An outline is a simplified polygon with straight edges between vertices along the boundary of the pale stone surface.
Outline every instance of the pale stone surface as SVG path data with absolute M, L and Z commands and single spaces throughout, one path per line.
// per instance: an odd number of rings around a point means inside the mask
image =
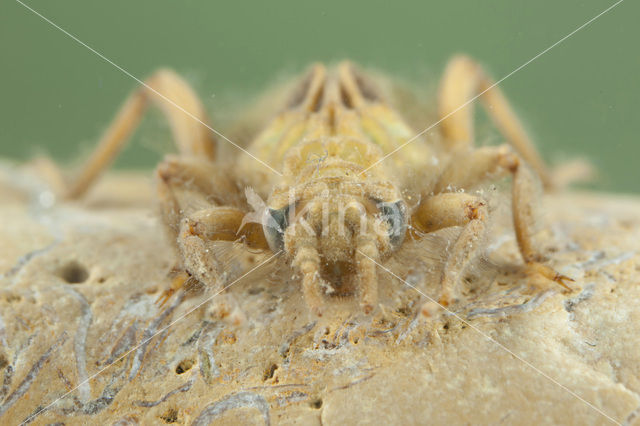
M 570 295 L 549 283 L 532 284 L 522 271 L 509 227 L 495 225 L 487 250 L 489 258 L 503 266 L 480 267 L 472 274 L 464 303 L 456 307 L 456 314 L 427 319 L 419 313 L 427 298 L 380 269 L 381 306 L 370 318 L 362 314 L 350 297 L 328 299 L 333 308 L 320 320 L 308 314 L 295 280 L 281 262 L 262 267 L 211 300 L 217 290 L 193 290 L 183 299 L 175 295 L 163 308 L 155 304 L 159 294 L 169 284 L 174 255 L 155 216 L 148 176 L 116 175 L 102 181 L 86 202 L 45 206 L 51 200 L 33 187 L 15 189 L 8 178 L 0 181 L 0 423 L 67 424 L 295 424 L 416 423 L 447 424 L 573 424 L 640 423 L 640 257 L 640 199 L 584 194 L 563 194 L 546 197 L 542 208 L 548 228 L 538 236 L 556 269 L 577 279 Z M 426 295 L 437 295 L 437 241 L 408 248 L 387 266 Z M 263 254 L 229 257 L 230 280 L 266 259 Z

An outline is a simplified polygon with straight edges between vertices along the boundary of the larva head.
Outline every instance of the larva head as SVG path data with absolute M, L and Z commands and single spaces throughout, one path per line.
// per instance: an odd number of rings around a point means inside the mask
M 262 222 L 265 236 L 273 251 L 283 250 L 292 260 L 292 265 L 302 274 L 304 279 L 331 290 L 355 278 L 361 281 L 375 279 L 370 274 L 366 277 L 362 274 L 365 262 L 376 262 L 387 256 L 396 248 L 401 245 L 407 230 L 407 208 L 398 191 L 392 185 L 367 183 L 360 181 L 340 181 L 328 179 L 321 179 L 307 184 L 297 190 L 282 191 L 270 198 L 270 206 L 265 209 Z

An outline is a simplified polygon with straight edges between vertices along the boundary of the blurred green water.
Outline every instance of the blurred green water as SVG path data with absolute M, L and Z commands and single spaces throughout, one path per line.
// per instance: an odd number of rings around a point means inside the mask
M 25 0 L 25 3 L 100 52 L 136 77 L 143 78 L 161 65 L 172 67 L 187 77 L 208 105 L 223 111 L 234 94 L 244 98 L 257 93 L 284 71 L 299 71 L 312 61 L 333 61 L 346 58 L 402 76 L 429 74 L 437 78 L 451 54 L 465 51 L 485 64 L 496 79 L 507 75 L 615 2 L 598 0 L 532 1 L 497 0 L 480 2 L 340 1 L 203 2 L 189 1 L 64 1 Z M 601 171 L 595 188 L 622 192 L 640 192 L 639 97 L 640 56 L 638 52 L 640 6 L 636 0 L 628 0 L 508 78 L 501 84 L 549 161 L 578 156 L 589 158 Z M 128 93 L 136 86 L 135 81 L 13 0 L 0 4 L 0 156 L 23 159 L 43 150 L 60 161 L 76 161 L 91 147 Z M 153 142 L 167 137 L 164 129 L 147 120 L 117 163 L 117 167 L 150 167 L 157 162 L 167 142 Z M 435 79 L 423 84 L 433 87 Z

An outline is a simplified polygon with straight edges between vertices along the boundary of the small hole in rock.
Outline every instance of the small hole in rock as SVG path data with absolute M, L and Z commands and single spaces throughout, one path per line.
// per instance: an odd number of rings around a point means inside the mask
M 265 370 L 263 377 L 263 381 L 273 378 L 274 375 L 276 370 L 277 370 L 278 366 L 277 364 L 272 364 L 270 367 Z
M 404 316 L 408 316 L 411 314 L 411 310 L 408 306 L 404 306 L 397 309 L 397 312 L 402 315 Z
M 5 296 L 5 300 L 9 303 L 14 303 L 19 302 L 22 300 L 22 296 L 13 293 L 9 293 Z
M 172 409 L 169 409 L 163 414 L 159 417 L 166 423 L 176 423 L 178 418 L 178 412 L 176 409 L 170 408 Z
M 323 403 L 322 399 L 319 398 L 313 401 L 312 400 L 311 406 L 316 409 L 320 409 L 322 407 Z
M 81 264 L 76 261 L 70 261 L 59 270 L 59 275 L 62 279 L 68 283 L 73 284 L 77 284 L 85 282 L 89 278 L 89 273 L 87 269 Z
M 182 361 L 177 365 L 175 370 L 176 374 L 182 374 L 189 370 L 193 367 L 195 361 L 190 359 L 186 359 Z

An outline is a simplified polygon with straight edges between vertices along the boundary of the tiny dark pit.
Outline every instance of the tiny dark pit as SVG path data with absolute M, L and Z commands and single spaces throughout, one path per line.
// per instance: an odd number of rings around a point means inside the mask
M 0 354 L 0 369 L 2 369 L 8 365 L 9 363 L 7 358 L 2 354 Z
M 178 411 L 172 408 L 168 410 L 163 414 L 159 417 L 166 423 L 176 423 L 178 419 Z
M 271 364 L 265 371 L 263 377 L 263 381 L 273 378 L 274 375 L 276 370 L 278 369 L 278 365 L 276 364 Z
M 189 370 L 193 367 L 195 361 L 190 359 L 186 359 L 182 361 L 177 365 L 175 370 L 176 374 L 182 374 Z
M 76 261 L 70 261 L 62 267 L 59 271 L 59 276 L 66 282 L 70 284 L 77 284 L 84 283 L 89 277 L 89 272 L 85 266 Z

